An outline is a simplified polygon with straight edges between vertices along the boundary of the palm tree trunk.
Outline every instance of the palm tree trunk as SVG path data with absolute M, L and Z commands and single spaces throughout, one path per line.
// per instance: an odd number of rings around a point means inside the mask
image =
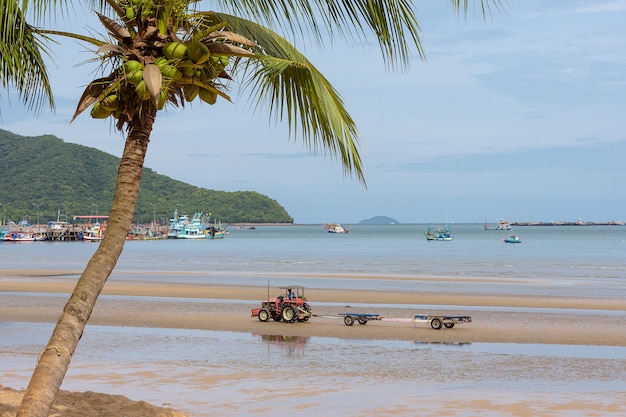
M 119 168 L 115 192 L 106 232 L 97 250 L 89 261 L 63 311 L 48 343 L 41 354 L 17 413 L 16 417 L 47 417 L 60 387 L 87 322 L 94 308 L 96 301 L 121 254 L 133 218 L 145 157 L 156 112 L 152 106 L 145 106 L 151 109 L 144 109 L 141 120 L 131 122 Z

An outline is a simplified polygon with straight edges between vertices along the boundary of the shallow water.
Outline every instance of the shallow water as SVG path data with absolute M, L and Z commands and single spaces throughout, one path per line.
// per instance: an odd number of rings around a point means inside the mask
M 327 415 L 359 416 L 374 415 L 413 416 L 418 411 L 424 415 L 470 416 L 475 415 L 505 415 L 508 407 L 527 409 L 531 413 L 518 415 L 585 415 L 608 402 L 616 401 L 619 406 L 600 415 L 620 415 L 626 410 L 620 401 L 626 391 L 626 347 L 612 347 L 473 343 L 469 344 L 429 344 L 418 342 L 367 340 L 350 340 L 316 337 L 294 337 L 199 330 L 88 326 L 62 388 L 68 390 L 92 391 L 119 394 L 158 405 L 166 404 L 197 417 L 252 415 Z M 13 388 L 24 388 L 37 357 L 52 330 L 52 325 L 0 322 L 2 383 Z M 584 398 L 585 402 L 570 410 L 567 405 Z M 550 412 L 540 408 L 548 406 L 557 407 Z M 480 406 L 474 402 L 480 399 L 484 402 Z

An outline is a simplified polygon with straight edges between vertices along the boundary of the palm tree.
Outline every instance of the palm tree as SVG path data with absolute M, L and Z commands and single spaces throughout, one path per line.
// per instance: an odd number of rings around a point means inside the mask
M 38 30 L 37 34 L 44 36 L 67 36 L 93 44 L 103 74 L 88 85 L 79 101 L 74 118 L 89 108 L 92 118 L 113 120 L 117 129 L 127 133 L 106 234 L 79 279 L 38 362 L 18 411 L 17 417 L 40 417 L 47 416 L 97 299 L 121 254 L 134 213 L 144 160 L 156 116 L 166 105 L 179 106 L 198 100 L 213 106 L 219 98 L 229 101 L 228 86 L 236 77 L 257 101 L 257 105 L 269 108 L 270 114 L 286 120 L 292 131 L 301 133 L 306 145 L 315 151 L 321 150 L 340 159 L 345 173 L 365 183 L 359 154 L 356 127 L 337 92 L 316 68 L 289 42 L 272 28 L 294 35 L 307 34 L 321 42 L 323 27 L 348 39 L 365 39 L 371 31 L 379 42 L 385 61 L 390 68 L 408 65 L 412 47 L 423 57 L 418 25 L 410 0 L 359 1 L 301 0 L 283 1 L 261 0 L 217 0 L 213 2 L 223 11 L 200 12 L 192 8 L 198 0 L 96 0 L 104 14 L 111 11 L 113 18 L 98 14 L 111 39 L 105 40 L 58 31 Z M 449 0 L 458 11 L 467 6 L 467 0 Z

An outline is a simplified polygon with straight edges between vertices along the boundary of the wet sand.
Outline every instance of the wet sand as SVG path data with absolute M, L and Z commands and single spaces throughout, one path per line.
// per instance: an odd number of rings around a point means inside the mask
M 349 338 L 415 340 L 417 330 L 421 340 L 432 342 L 457 342 L 460 337 L 463 342 L 529 343 L 586 345 L 626 346 L 626 300 L 589 298 L 525 297 L 428 293 L 399 293 L 355 290 L 347 291 L 309 289 L 306 294 L 315 316 L 307 323 L 292 325 L 272 322 L 262 323 L 251 317 L 251 309 L 257 308 L 268 293 L 267 287 L 257 287 L 156 284 L 130 281 L 119 283 L 107 283 L 89 323 L 119 326 L 180 328 L 245 332 L 279 332 L 287 335 Z M 75 283 L 74 279 L 51 279 L 31 276 L 25 279 L 0 278 L 0 291 L 6 299 L 0 305 L 0 320 L 7 321 L 55 322 Z M 332 316 L 346 312 L 374 313 L 386 318 L 412 319 L 415 314 L 471 315 L 472 323 L 459 325 L 451 331 L 433 331 L 426 325 L 417 323 L 371 322 L 366 326 L 348 327 Z M 270 288 L 270 296 L 279 295 L 277 289 Z M 129 302 L 127 296 L 140 297 Z M 46 297 L 45 293 L 59 295 Z M 12 293 L 20 295 L 7 298 Z
M 356 290 L 346 291 L 311 289 L 306 293 L 315 316 L 305 323 L 288 324 L 272 322 L 262 323 L 250 316 L 251 309 L 256 308 L 267 295 L 267 287 L 178 285 L 123 281 L 108 283 L 89 322 L 90 325 L 124 326 L 228 331 L 258 334 L 279 334 L 289 337 L 326 337 L 346 339 L 416 341 L 431 343 L 510 343 L 615 346 L 626 346 L 626 300 L 587 298 L 519 297 L 433 293 L 395 293 Z M 75 278 L 51 277 L 40 271 L 0 271 L 0 322 L 54 323 L 75 283 Z M 626 395 L 610 396 L 614 399 L 608 406 L 598 397 L 578 398 L 561 394 L 556 404 L 550 398 L 482 399 L 460 398 L 448 401 L 445 408 L 422 409 L 423 415 L 538 415 L 533 410 L 538 406 L 554 409 L 540 415 L 565 415 L 576 410 L 598 410 L 599 416 L 626 411 Z M 123 415 L 138 417 L 159 415 L 175 417 L 177 412 L 168 409 L 156 410 L 146 403 L 132 405 L 123 398 L 114 398 L 92 393 L 75 393 L 59 398 L 75 405 L 64 411 L 58 411 L 58 416 Z M 433 330 L 427 324 L 410 322 L 413 314 L 471 315 L 472 323 L 458 325 L 451 329 Z M 346 326 L 336 314 L 349 312 L 378 313 L 387 320 L 370 322 L 364 326 Z M 12 416 L 20 394 L 6 387 L 0 393 L 0 417 Z M 399 405 L 390 408 L 393 412 L 378 415 L 410 416 L 416 409 Z M 95 406 L 99 402 L 109 404 L 110 408 L 100 414 L 89 414 L 90 404 Z M 159 375 L 150 375 L 147 379 L 164 384 Z M 54 275 L 72 275 L 75 271 L 65 271 Z M 277 296 L 276 289 L 270 288 L 270 296 Z M 234 411 L 238 398 L 232 398 Z M 560 378 L 557 374 L 553 380 L 557 385 Z M 299 412 L 307 412 L 304 404 Z M 175 373 L 161 378 L 172 378 Z M 262 378 L 251 374 L 251 379 Z

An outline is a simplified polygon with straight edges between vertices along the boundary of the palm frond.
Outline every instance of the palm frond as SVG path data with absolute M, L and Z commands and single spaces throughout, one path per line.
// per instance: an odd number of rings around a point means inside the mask
M 304 42 L 313 39 L 320 44 L 327 42 L 326 36 L 333 38 L 337 36 L 354 43 L 368 42 L 373 34 L 381 49 L 383 59 L 388 67 L 392 69 L 396 67 L 403 69 L 408 66 L 413 48 L 421 59 L 426 59 L 420 36 L 421 30 L 415 14 L 416 7 L 413 0 L 293 0 L 289 1 L 279 0 L 215 0 L 221 10 L 259 23 L 264 26 L 286 32 Z M 477 3 L 484 17 L 491 16 L 493 10 L 500 9 L 511 0 L 443 0 L 452 6 L 458 13 L 467 14 L 470 3 Z
M 414 12 L 415 7 L 410 0 L 382 0 L 378 1 L 366 0 L 341 1 L 335 0 L 300 0 L 288 1 L 266 0 L 218 0 L 217 2 L 226 13 L 238 15 L 273 29 L 277 28 L 299 38 L 305 43 L 310 37 L 321 44 L 327 34 L 332 38 L 336 35 L 353 43 L 368 42 L 373 33 L 381 49 L 383 60 L 389 68 L 407 68 L 410 61 L 413 48 L 421 58 L 425 57 L 420 36 L 421 30 Z
M 347 111 L 339 94 L 322 74 L 290 43 L 276 33 L 254 22 L 228 15 L 220 15 L 224 20 L 228 21 L 232 30 L 249 39 L 253 39 L 259 46 L 257 55 L 252 59 L 242 61 L 232 70 L 241 72 L 242 82 L 242 90 L 250 89 L 250 97 L 256 100 L 254 104 L 255 109 L 268 108 L 270 116 L 281 120 L 286 119 L 291 134 L 301 136 L 309 149 L 316 153 L 323 151 L 340 158 L 346 174 L 354 174 L 361 182 L 365 184 L 358 147 L 356 124 Z
M 16 88 L 19 97 L 27 108 L 36 112 L 41 112 L 45 101 L 54 110 L 54 102 L 51 88 L 43 57 L 49 54 L 45 42 L 50 40 L 44 36 L 40 36 L 35 28 L 26 23 L 23 9 L 18 8 L 18 2 L 12 1 L 1 1 L 0 6 L 0 86 L 3 90 L 7 90 L 12 86 Z

